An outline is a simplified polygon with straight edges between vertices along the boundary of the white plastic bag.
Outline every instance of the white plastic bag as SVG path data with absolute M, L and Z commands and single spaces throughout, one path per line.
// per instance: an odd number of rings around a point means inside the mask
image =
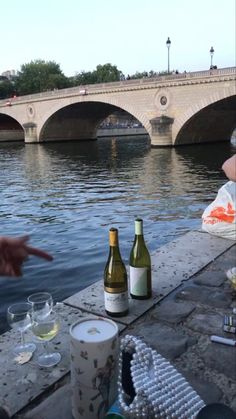
M 203 213 L 202 218 L 202 229 L 207 232 L 214 235 L 232 240 L 236 240 L 236 182 L 229 181 L 219 189 L 216 199 L 207 207 Z

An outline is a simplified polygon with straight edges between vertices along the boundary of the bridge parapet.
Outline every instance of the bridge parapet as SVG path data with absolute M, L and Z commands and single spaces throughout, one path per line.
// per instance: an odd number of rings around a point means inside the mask
M 114 82 L 102 83 L 76 86 L 70 88 L 54 90 L 16 97 L 11 99 L 11 104 L 15 104 L 25 102 L 46 100 L 77 95 L 81 96 L 85 96 L 89 94 L 95 94 L 113 91 L 127 91 L 135 89 L 144 89 L 151 88 L 164 87 L 174 84 L 172 83 L 183 84 L 190 82 L 200 83 L 203 78 L 207 82 L 214 81 L 214 78 L 225 80 L 229 77 L 230 78 L 235 77 L 236 73 L 236 67 L 230 67 L 228 68 L 216 69 L 193 72 L 187 72 L 175 74 L 169 74 L 157 76 L 152 78 L 148 78 L 125 80 Z M 0 101 L 0 107 L 6 106 L 6 99 Z

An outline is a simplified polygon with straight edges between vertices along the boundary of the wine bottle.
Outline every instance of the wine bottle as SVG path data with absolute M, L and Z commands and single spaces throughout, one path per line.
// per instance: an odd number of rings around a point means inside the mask
M 147 299 L 152 296 L 151 275 L 151 260 L 150 255 L 145 243 L 143 232 L 143 219 L 135 219 L 135 237 L 133 245 L 130 254 L 129 265 L 130 263 L 130 294 L 132 298 L 137 299 Z
M 118 230 L 112 227 L 109 232 L 109 241 L 110 247 L 109 256 L 105 267 L 104 274 L 104 289 L 105 305 L 105 309 L 108 315 L 115 317 L 120 317 L 126 315 L 128 312 L 128 290 L 127 275 L 126 268 L 122 260 L 119 248 L 118 235 Z
M 106 419 L 124 419 L 126 418 L 122 415 L 121 410 L 117 399 L 115 402 L 109 409 L 105 416 Z

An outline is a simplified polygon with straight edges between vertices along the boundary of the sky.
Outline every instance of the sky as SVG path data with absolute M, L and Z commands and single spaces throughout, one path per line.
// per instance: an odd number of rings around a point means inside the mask
M 38 59 L 56 62 L 67 77 L 72 76 L 83 71 L 94 71 L 97 65 L 109 63 L 115 66 L 127 76 L 144 71 L 166 71 L 168 66 L 168 52 L 165 41 L 170 37 L 171 43 L 169 54 L 170 70 L 187 71 L 194 71 L 210 69 L 210 47 L 214 48 L 213 64 L 219 68 L 236 66 L 236 0 L 98 0 L 0 0 L 0 74 L 8 70 L 20 71 L 22 65 Z

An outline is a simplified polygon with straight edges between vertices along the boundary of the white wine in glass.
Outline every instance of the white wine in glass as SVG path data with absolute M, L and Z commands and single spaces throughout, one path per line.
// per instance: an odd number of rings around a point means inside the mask
M 50 352 L 48 349 L 48 342 L 52 340 L 58 333 L 60 328 L 60 323 L 58 315 L 55 311 L 51 311 L 45 316 L 43 318 L 41 314 L 37 315 L 37 311 L 33 313 L 32 327 L 32 331 L 39 341 L 43 342 L 45 351 L 44 353 L 38 356 L 37 362 L 39 366 L 46 367 L 51 367 L 58 364 L 61 360 L 61 356 L 59 352 Z
M 31 327 L 31 323 L 32 321 L 31 316 L 32 312 L 32 308 L 31 304 L 26 302 L 16 303 L 8 307 L 7 314 L 7 320 L 12 329 L 15 329 L 19 331 L 21 335 L 21 343 L 13 348 L 14 353 L 18 355 L 18 354 L 22 353 L 29 352 L 33 353 L 35 351 L 36 347 L 35 343 L 25 342 L 24 332 Z

